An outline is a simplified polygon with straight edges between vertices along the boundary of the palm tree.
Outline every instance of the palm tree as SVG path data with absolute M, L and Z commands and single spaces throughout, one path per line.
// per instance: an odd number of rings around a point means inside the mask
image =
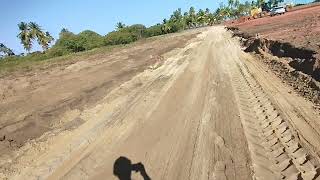
M 189 28 L 188 23 L 189 19 L 189 15 L 188 12 L 184 12 L 183 15 L 182 20 L 183 18 L 183 29 Z
M 54 41 L 54 39 L 48 31 L 45 33 L 48 40 L 48 43 L 52 43 L 50 42 Z
M 181 8 L 178 8 L 178 10 L 174 11 L 170 19 L 172 21 L 176 22 L 181 21 L 183 16 L 182 17 L 182 13 Z
M 36 38 L 41 39 L 41 37 L 43 34 L 41 27 L 36 23 L 35 22 L 31 22 L 28 24 L 30 31 L 31 36 L 34 40 Z
M 224 19 L 230 18 L 232 13 L 231 10 L 232 9 L 228 7 L 224 7 L 220 9 L 219 15 Z
M 193 28 L 194 26 L 194 24 L 192 18 L 188 15 L 185 20 L 185 22 L 188 28 Z
M 48 50 L 49 46 L 49 45 L 54 39 L 50 34 L 49 32 L 44 32 L 46 33 L 42 33 L 37 36 L 38 38 L 37 37 L 38 42 L 42 47 L 44 51 L 47 50 Z
M 189 12 L 190 13 L 188 13 L 190 17 L 195 19 L 196 15 L 196 12 L 194 7 L 190 7 Z
M 165 24 L 167 23 L 167 19 L 163 19 L 162 23 Z
M 239 7 L 240 3 L 240 1 L 238 0 L 234 0 L 234 7 L 237 8 Z
M 59 34 L 59 39 L 61 39 L 64 35 L 69 34 L 74 34 L 71 32 L 66 28 L 62 28 Z
M 214 15 L 216 14 L 210 13 L 208 15 L 207 23 L 211 26 L 215 24 L 216 22 L 217 24 L 217 20 L 218 20 L 216 16 Z
M 60 33 L 65 33 L 70 31 L 66 28 L 62 28 Z
M 166 22 L 166 24 L 165 22 L 161 28 L 161 31 L 165 34 L 170 33 L 172 29 L 171 25 L 169 24 L 171 23 Z
M 30 22 L 29 24 L 30 32 L 32 39 L 37 39 L 38 44 L 41 45 L 44 51 L 48 49 L 49 45 L 54 39 L 50 34 L 49 32 L 44 32 L 38 24 L 34 22 Z
M 257 6 L 260 7 L 265 3 L 265 0 L 257 0 Z
M 2 43 L 0 43 L 0 53 L 4 54 L 6 56 L 11 56 L 15 55 L 13 51 L 9 48 L 7 47 Z
M 197 24 L 201 26 L 203 26 L 205 23 L 205 17 L 206 19 L 205 12 L 201 9 L 200 8 L 197 14 Z
M 196 26 L 196 20 L 197 20 L 195 8 L 194 7 L 190 7 L 189 11 L 188 15 L 189 13 L 189 17 L 187 19 L 187 24 L 189 28 L 191 28 L 195 26 Z
M 49 32 L 44 32 L 38 24 L 34 22 L 29 22 L 28 24 L 24 22 L 22 22 L 18 24 L 18 25 L 20 32 L 18 35 L 18 37 L 26 50 L 27 50 L 29 53 L 32 47 L 32 42 L 33 40 L 37 40 L 38 44 L 41 45 L 44 51 L 48 49 L 50 43 L 54 40 L 52 36 L 51 36 Z
M 235 2 L 235 0 L 228 0 L 228 5 L 230 8 L 233 7 L 233 6 Z
M 210 9 L 208 8 L 205 9 L 205 14 L 209 14 L 210 13 Z
M 205 10 L 205 16 L 204 14 L 205 18 L 204 20 L 206 24 L 210 24 L 210 18 L 212 18 L 211 15 L 210 10 L 211 9 L 207 8 Z
M 48 36 L 47 38 L 44 32 L 43 32 L 41 28 L 38 24 L 34 22 L 31 22 L 27 25 L 29 25 L 31 38 L 33 39 L 37 39 L 38 44 L 42 46 L 43 50 L 46 50 L 48 48 L 48 44 L 47 42 Z
M 118 22 L 116 25 L 116 29 L 119 30 L 127 26 L 123 23 L 122 22 Z
M 32 37 L 29 31 L 29 28 L 27 23 L 23 22 L 22 22 L 18 24 L 19 30 L 20 31 L 17 37 L 20 39 L 21 43 L 28 52 L 30 52 L 30 51 L 32 47 Z

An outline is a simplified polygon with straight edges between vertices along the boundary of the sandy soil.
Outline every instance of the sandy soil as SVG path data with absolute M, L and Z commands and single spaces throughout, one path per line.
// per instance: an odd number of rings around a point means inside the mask
M 161 64 L 152 65 L 119 84 L 98 99 L 96 104 L 75 110 L 67 110 L 68 116 L 61 117 L 61 123 L 73 118 L 81 119 L 82 123 L 74 128 L 70 128 L 64 131 L 51 131 L 20 148 L 20 157 L 9 163 L 6 169 L 2 168 L 2 177 L 10 179 L 117 179 L 113 174 L 132 175 L 133 179 L 139 179 L 143 176 L 153 179 L 210 179 L 214 180 L 283 179 L 319 179 L 318 175 L 320 144 L 319 114 L 313 109 L 312 104 L 290 90 L 281 80 L 268 70 L 266 66 L 249 54 L 243 52 L 238 41 L 222 27 L 205 28 L 196 38 L 190 38 L 184 46 L 165 53 Z M 102 68 L 100 64 L 90 64 L 87 68 Z M 92 73 L 93 77 L 102 77 L 103 74 Z M 120 161 L 116 161 L 121 156 L 126 157 Z M 62 83 L 65 78 L 60 77 Z M 89 71 L 82 75 L 90 74 Z M 142 58 L 146 54 L 140 54 Z M 63 83 L 62 87 L 68 84 Z
M 149 68 L 157 67 L 163 63 L 165 53 L 175 48 L 183 47 L 189 39 L 195 37 L 196 31 L 188 33 L 171 35 L 164 37 L 154 38 L 138 42 L 127 47 L 117 48 L 109 52 L 100 52 L 89 56 L 81 55 L 69 60 L 52 62 L 39 66 L 30 72 L 15 72 L 1 77 L 0 84 L 0 157 L 9 157 L 18 156 L 19 154 L 13 152 L 23 146 L 26 142 L 37 138 L 49 132 L 56 131 L 62 131 L 75 128 L 86 122 L 80 116 L 81 112 L 86 109 L 96 105 L 107 94 L 120 85 L 131 79 L 137 74 Z

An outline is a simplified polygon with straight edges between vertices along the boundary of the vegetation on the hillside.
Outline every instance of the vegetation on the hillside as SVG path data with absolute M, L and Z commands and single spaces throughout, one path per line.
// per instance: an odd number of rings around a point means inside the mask
M 71 53 L 77 52 L 94 49 L 95 48 L 103 46 L 103 36 L 102 36 L 95 32 L 88 30 L 83 31 L 78 34 L 75 34 L 71 32 L 64 28 L 63 28 L 59 34 L 59 38 L 53 46 L 46 52 L 52 57 L 59 56 Z
M 73 53 L 89 50 L 100 47 L 132 43 L 133 42 L 143 38 L 178 32 L 178 31 L 211 25 L 220 23 L 225 20 L 233 19 L 248 15 L 253 7 L 260 7 L 265 4 L 265 0 L 259 0 L 250 2 L 246 0 L 243 4 L 238 0 L 228 0 L 227 4 L 221 3 L 218 9 L 213 12 L 208 9 L 202 10 L 203 9 L 196 10 L 193 6 L 186 12 L 184 12 L 180 9 L 175 10 L 170 17 L 155 25 L 149 27 L 139 24 L 128 26 L 121 22 L 117 22 L 115 30 L 103 36 L 95 32 L 88 30 L 83 31 L 78 34 L 76 34 L 64 28 L 60 32 L 59 37 L 51 48 L 49 48 L 50 45 L 54 40 L 50 33 L 43 31 L 39 25 L 33 22 L 28 23 L 22 22 L 18 24 L 19 31 L 18 38 L 20 39 L 21 43 L 28 53 L 26 56 L 22 55 L 23 56 L 14 55 L 12 50 L 1 44 L 0 51 L 0 59 L 2 56 L 2 62 L 14 59 L 15 60 L 19 59 L 24 60 L 32 59 L 41 60 Z M 34 42 L 36 42 L 43 48 L 43 52 L 36 52 L 30 53 Z M 282 0 L 272 0 L 272 3 L 278 2 Z
M 104 38 L 104 45 L 110 45 L 127 44 L 135 41 L 144 37 L 145 37 L 145 32 L 146 28 L 145 26 L 141 24 L 137 24 L 130 26 L 124 26 L 126 25 L 119 26 L 119 22 L 117 25 L 117 30 L 111 32 L 107 34 Z

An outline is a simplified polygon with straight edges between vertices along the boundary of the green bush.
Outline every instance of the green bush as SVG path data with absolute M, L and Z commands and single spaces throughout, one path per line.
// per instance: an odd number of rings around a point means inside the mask
M 184 29 L 184 26 L 182 22 L 176 22 L 174 23 L 169 23 L 171 27 L 171 31 L 168 33 L 174 33 Z
M 71 32 L 62 32 L 61 34 L 60 32 L 60 37 L 55 44 L 49 51 L 48 53 L 51 53 L 55 55 L 62 55 L 67 54 L 73 52 L 77 52 L 85 50 L 84 46 L 83 48 L 83 43 L 85 42 L 79 42 L 83 39 L 78 38 L 80 37 L 76 35 Z
M 90 50 L 95 48 L 103 46 L 103 37 L 97 33 L 93 31 L 87 30 L 85 30 L 77 35 L 78 37 L 78 42 L 81 43 L 81 47 L 82 47 L 86 50 Z
M 164 34 L 162 30 L 163 29 L 163 25 L 157 24 L 159 25 L 155 25 L 150 27 L 145 30 L 145 36 L 148 37 L 156 36 Z
M 62 46 L 55 46 L 51 48 L 46 52 L 49 54 L 51 55 L 49 56 L 56 57 L 61 56 L 74 52 L 72 51 L 71 51 Z
M 121 31 L 114 31 L 109 33 L 108 33 L 105 38 L 105 45 L 110 45 L 127 44 L 135 41 L 139 38 L 137 36 L 129 32 Z
M 145 36 L 145 32 L 146 28 L 144 25 L 140 24 L 134 24 L 136 25 L 129 26 L 125 28 L 121 29 L 121 31 L 126 31 L 132 34 L 138 38 L 139 39 Z
M 97 33 L 89 30 L 86 30 L 76 35 L 71 32 L 67 31 L 61 32 L 59 38 L 55 44 L 47 53 L 54 57 L 56 56 L 60 56 L 74 52 L 78 52 L 87 50 L 91 50 L 91 49 L 103 46 L 103 37 Z
M 104 44 L 107 45 L 111 45 L 126 44 L 131 43 L 140 39 L 146 36 L 145 35 L 146 27 L 143 25 L 137 24 L 131 26 L 125 27 L 109 33 L 105 36 Z

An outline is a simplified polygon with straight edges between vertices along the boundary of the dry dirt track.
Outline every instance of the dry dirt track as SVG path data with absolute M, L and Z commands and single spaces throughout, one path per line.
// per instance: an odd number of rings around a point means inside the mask
M 315 179 L 317 175 L 318 160 L 317 156 L 319 139 L 316 127 L 316 122 L 307 123 L 301 128 L 296 129 L 295 121 L 290 121 L 290 107 L 297 106 L 293 104 L 288 105 L 288 115 L 282 113 L 287 110 L 280 106 L 285 100 L 278 102 L 273 99 L 274 94 L 280 100 L 282 95 L 270 93 L 260 81 L 266 81 L 262 78 L 264 74 L 254 62 L 243 62 L 250 57 L 241 51 L 239 44 L 223 27 L 215 27 L 206 30 L 190 42 L 186 47 L 173 51 L 171 57 L 167 59 L 162 66 L 144 71 L 108 94 L 101 103 L 95 107 L 82 112 L 82 118 L 87 121 L 75 130 L 58 135 L 41 146 L 46 146 L 46 152 L 38 154 L 32 152 L 20 161 L 20 172 L 9 178 L 12 179 L 116 179 L 113 175 L 113 165 L 118 156 L 124 156 L 130 159 L 133 163 L 142 162 L 148 175 L 153 179 L 210 179 L 214 180 L 257 179 Z M 313 113 L 310 104 L 298 98 L 300 106 L 309 111 L 308 116 L 300 115 L 300 119 L 316 121 L 320 117 Z M 133 173 L 132 177 L 140 180 L 139 174 Z M 303 130 L 309 130 L 305 135 Z M 305 141 L 298 139 L 302 136 Z

